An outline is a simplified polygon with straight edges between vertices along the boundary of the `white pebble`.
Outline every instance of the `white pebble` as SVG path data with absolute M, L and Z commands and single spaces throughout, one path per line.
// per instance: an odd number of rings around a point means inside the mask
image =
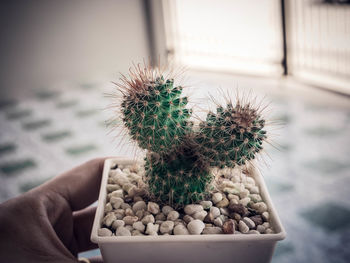
M 109 203 L 107 203 L 104 210 L 105 213 L 111 212 L 113 209 L 112 205 Z
M 249 193 L 250 194 L 249 190 L 245 189 L 239 193 L 240 198 L 242 199 L 248 197 Z
M 207 215 L 208 214 L 207 211 L 201 211 L 197 212 L 191 216 L 195 219 L 198 219 L 202 221 L 204 220 L 204 219 Z
M 267 229 L 268 228 L 270 228 L 270 223 L 268 222 L 264 222 L 262 225 Z
M 135 213 L 136 212 L 140 210 L 146 210 L 146 203 L 143 201 L 138 201 L 133 205 L 132 209 Z
M 203 211 L 203 207 L 201 205 L 193 204 L 189 204 L 191 205 L 186 205 L 184 209 L 184 212 L 188 215 L 192 216 L 194 213 L 198 212 Z
M 251 177 L 247 176 L 246 178 L 246 182 L 249 184 L 255 185 L 255 180 Z
M 131 208 L 127 208 L 126 210 L 125 208 L 125 215 L 128 216 L 134 216 L 134 213 L 132 209 Z
M 223 232 L 221 228 L 222 227 L 205 227 L 202 233 L 202 234 L 206 235 L 204 234 L 223 234 Z
M 173 231 L 174 235 L 188 235 L 189 233 L 188 229 L 182 224 L 179 224 L 175 226 Z
M 133 228 L 137 230 L 138 230 L 143 233 L 145 229 L 145 226 L 142 222 L 138 221 L 134 223 L 133 224 Z
M 240 205 L 241 203 L 243 206 L 247 206 L 248 204 L 251 200 L 249 197 L 246 197 L 238 201 Z
M 260 234 L 260 232 L 256 230 L 251 230 L 247 233 L 250 234 Z
M 158 224 L 148 223 L 146 229 L 146 234 L 151 235 L 157 234 L 158 230 L 159 230 L 159 226 Z
M 223 199 L 223 197 L 221 193 L 214 193 L 212 196 L 212 200 L 214 204 L 218 203 L 219 202 Z
M 144 210 L 139 210 L 135 213 L 135 217 L 136 215 L 139 219 L 140 221 L 144 216 Z
M 131 210 L 131 206 L 127 203 L 123 203 L 121 206 L 121 208 L 125 210 L 125 209 L 130 208 Z
M 163 214 L 166 216 L 172 211 L 174 211 L 174 209 L 172 207 L 168 206 L 164 206 L 162 209 Z
M 110 227 L 115 219 L 116 220 L 117 220 L 116 215 L 113 213 L 108 213 L 103 219 L 103 224 L 108 227 Z
M 125 227 L 119 227 L 116 231 L 116 236 L 131 236 L 131 233 L 129 229 Z
M 166 216 L 162 213 L 160 213 L 156 215 L 155 218 L 156 220 L 160 220 L 164 221 L 166 218 Z
M 259 194 L 259 188 L 257 186 L 254 186 L 250 189 L 250 193 L 253 194 Z
M 234 199 L 238 201 L 240 200 L 239 196 L 234 194 L 228 194 L 228 199 L 230 200 Z
M 274 232 L 271 228 L 267 228 L 265 232 L 267 234 L 274 234 Z
M 222 217 L 216 217 L 218 218 L 214 219 L 214 224 L 219 227 L 222 227 L 223 226 L 223 222 L 221 218 Z
M 263 212 L 267 211 L 267 205 L 263 202 L 257 202 L 259 203 L 255 203 L 253 206 L 253 208 L 257 210 L 259 213 L 263 213 Z
M 179 213 L 176 211 L 170 211 L 167 217 L 167 220 L 174 221 L 179 218 Z
M 125 225 L 124 227 L 130 231 L 130 232 L 134 230 L 135 229 L 131 226 L 133 225 Z
M 148 202 L 147 208 L 147 212 L 148 211 L 153 214 L 155 214 L 155 215 L 159 213 L 160 209 L 158 204 L 153 202 Z
M 183 218 L 184 222 L 187 224 L 193 220 L 194 220 L 194 218 L 188 215 L 185 215 Z
M 144 235 L 141 231 L 134 229 L 136 230 L 133 230 L 131 234 L 133 235 L 131 236 L 144 236 Z
M 216 207 L 215 208 L 214 206 L 210 208 L 210 212 L 213 216 L 214 219 L 219 216 L 220 216 L 220 209 Z
M 121 187 L 119 185 L 115 184 L 107 184 L 106 188 L 108 193 L 110 193 L 117 190 L 121 189 Z
M 262 214 L 262 218 L 266 221 L 268 221 L 270 217 L 269 212 L 265 211 L 267 212 L 263 212 Z
M 247 233 L 249 231 L 249 227 L 241 220 L 240 222 L 239 220 L 239 231 L 242 233 Z
M 264 226 L 262 225 L 258 225 L 257 228 L 257 232 L 258 230 L 261 234 L 265 233 L 265 229 L 266 230 Z
M 113 234 L 111 230 L 107 228 L 102 228 L 98 229 L 98 236 L 112 236 L 112 234 Z
M 220 208 L 220 211 L 222 215 L 229 216 L 230 213 L 228 208 Z
M 245 217 L 242 219 L 247 226 L 251 229 L 255 227 L 255 223 L 249 218 L 247 217 Z
M 192 221 L 187 225 L 187 228 L 190 234 L 195 235 L 200 235 L 203 230 L 205 226 L 205 224 L 201 221 L 197 219 L 196 219 Z
M 112 224 L 112 228 L 114 229 L 118 229 L 117 228 L 125 225 L 125 222 L 122 220 L 115 220 Z
M 203 209 L 207 210 L 211 208 L 213 204 L 212 203 L 211 201 L 202 201 L 201 200 L 200 205 L 202 205 Z
M 145 215 L 147 216 L 143 216 L 145 217 L 141 220 L 144 225 L 148 225 L 150 223 L 154 223 L 155 221 L 155 219 L 153 215 Z
M 123 190 L 121 189 L 114 191 L 110 194 L 110 198 L 114 197 L 118 197 L 123 198 L 124 196 Z
M 253 194 L 249 195 L 249 196 L 254 203 L 261 202 L 262 200 L 261 196 L 258 194 Z
M 160 231 L 163 235 L 165 233 L 169 233 L 173 230 L 174 226 L 174 222 L 172 221 L 167 221 L 163 222 L 160 226 Z
M 136 216 L 126 216 L 123 218 L 123 222 L 124 221 L 126 225 L 133 225 L 134 222 L 138 221 L 138 217 Z

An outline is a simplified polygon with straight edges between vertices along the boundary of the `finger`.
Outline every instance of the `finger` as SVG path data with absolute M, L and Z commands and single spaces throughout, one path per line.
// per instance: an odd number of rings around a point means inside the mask
M 83 164 L 51 180 L 42 186 L 46 190 L 51 190 L 65 198 L 71 207 L 72 211 L 76 211 L 84 208 L 92 203 L 97 199 L 100 186 L 104 162 L 106 158 L 101 158 L 97 159 L 94 159 Z
M 95 256 L 97 257 L 93 257 L 89 258 L 90 263 L 103 263 L 103 260 L 101 256 Z
M 90 241 L 90 236 L 96 210 L 96 207 L 89 207 L 82 210 L 73 213 L 73 226 L 74 236 L 76 241 L 78 252 L 82 252 L 93 249 L 97 248 L 98 246 Z

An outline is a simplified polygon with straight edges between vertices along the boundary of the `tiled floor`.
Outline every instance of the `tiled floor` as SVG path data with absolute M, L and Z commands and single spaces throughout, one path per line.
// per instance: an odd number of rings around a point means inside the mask
M 267 93 L 267 101 L 271 101 L 271 116 L 285 123 L 273 132 L 279 135 L 273 139 L 279 145 L 277 150 L 272 147 L 266 147 L 270 157 L 264 156 L 267 164 L 260 166 L 276 207 L 287 232 L 287 238 L 278 244 L 272 262 L 279 263 L 318 262 L 342 263 L 349 262 L 350 252 L 350 103 L 343 98 L 313 89 L 294 89 L 292 84 L 287 84 L 276 81 L 270 82 L 263 79 L 249 80 L 225 76 L 219 79 L 217 75 L 193 74 L 188 80 L 192 85 L 202 87 L 191 92 L 199 99 L 209 91 L 214 94 L 219 86 L 223 89 L 237 86 L 244 90 L 249 88 L 259 95 Z M 108 82 L 85 85 L 72 84 L 68 90 L 41 90 L 33 91 L 33 96 L 15 100 L 0 100 L 0 201 L 3 201 L 29 189 L 62 172 L 88 159 L 100 156 L 133 155 L 132 147 L 127 146 L 123 149 L 117 148 L 118 140 L 105 124 L 112 112 L 105 108 L 111 101 L 105 96 L 105 92 L 111 92 L 112 86 Z M 97 250 L 86 255 L 99 253 Z

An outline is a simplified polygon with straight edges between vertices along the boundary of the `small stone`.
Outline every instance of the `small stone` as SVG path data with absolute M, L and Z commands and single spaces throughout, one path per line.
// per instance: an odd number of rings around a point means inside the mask
M 250 193 L 253 194 L 259 194 L 259 188 L 256 186 L 254 186 L 250 188 Z
M 257 202 L 259 203 L 255 203 L 253 206 L 253 208 L 257 210 L 258 212 L 262 214 L 262 213 L 267 211 L 267 205 L 263 202 Z
M 256 215 L 249 218 L 255 223 L 253 224 L 257 225 L 255 226 L 263 224 L 263 219 L 261 215 Z
M 188 215 L 192 216 L 194 213 L 198 212 L 203 211 L 203 207 L 201 205 L 193 204 L 189 204 L 191 205 L 186 205 L 184 209 L 184 212 Z
M 207 210 L 211 208 L 213 204 L 212 203 L 211 201 L 202 201 L 201 200 L 200 205 L 202 205 L 203 209 Z
M 261 196 L 258 194 L 250 194 L 249 197 L 250 197 L 252 202 L 257 203 L 257 202 L 261 202 L 262 200 Z
M 156 215 L 155 218 L 156 220 L 160 220 L 164 221 L 166 218 L 166 216 L 162 213 L 160 213 Z
M 176 211 L 170 211 L 167 217 L 167 220 L 174 221 L 179 218 L 179 213 Z
M 123 190 L 121 189 L 114 191 L 110 194 L 110 198 L 114 197 L 118 197 L 123 198 L 124 196 Z
M 201 234 L 201 233 L 203 230 L 205 226 L 205 225 L 201 220 L 195 219 L 188 223 L 187 228 L 190 234 L 193 235 L 197 235 Z
M 219 227 L 205 227 L 202 233 L 202 234 L 206 235 L 204 234 L 222 234 L 223 232 L 223 230 Z
M 237 221 L 240 221 L 242 217 L 241 216 L 240 214 L 236 213 L 232 213 L 230 216 L 231 218 Z
M 255 228 L 255 224 L 250 218 L 246 217 L 245 217 L 242 219 L 243 221 L 250 229 Z
M 155 224 L 161 225 L 164 221 L 165 220 L 157 220 L 156 219 Z
M 116 236 L 131 236 L 131 233 L 129 229 L 125 227 L 121 227 L 123 226 L 119 227 L 116 231 Z
M 131 210 L 131 206 L 127 203 L 123 203 L 122 205 L 121 203 L 121 208 L 125 210 L 125 209 L 130 208 Z
M 213 227 L 213 224 L 209 223 L 207 223 L 206 222 L 205 227 Z
M 126 210 L 125 208 L 125 215 L 128 216 L 134 216 L 135 215 L 132 209 L 131 208 L 127 208 Z
M 270 228 L 270 223 L 268 222 L 264 222 L 262 225 L 267 229 L 268 228 Z
M 122 187 L 123 190 L 129 194 L 129 190 L 134 187 L 135 187 L 135 185 L 131 183 L 125 183 Z
M 247 206 L 248 204 L 251 200 L 249 197 L 244 197 L 246 198 L 242 198 L 242 199 L 238 201 L 240 205 L 241 203 L 243 206 Z
M 124 227 L 128 229 L 130 232 L 134 230 L 135 229 L 131 226 L 133 225 L 125 225 Z
M 216 207 L 220 208 L 227 207 L 229 205 L 229 201 L 226 197 L 224 198 L 220 201 L 221 202 L 216 203 Z
M 148 223 L 146 229 L 146 234 L 150 235 L 154 235 L 157 234 L 158 230 L 159 230 L 159 226 L 158 224 Z
M 218 218 L 214 219 L 214 225 L 219 226 L 217 227 L 222 227 L 223 226 L 223 222 L 221 218 L 220 217 L 216 217 Z
M 115 184 L 107 184 L 106 188 L 108 193 L 110 193 L 117 190 L 121 189 L 121 187 L 119 185 Z
M 160 209 L 158 204 L 153 202 L 148 202 L 147 207 L 147 211 L 148 211 L 153 214 L 155 215 L 159 213 Z
M 228 199 L 231 200 L 233 199 L 238 201 L 240 199 L 239 196 L 238 196 L 234 194 L 228 194 Z
M 111 212 L 113 209 L 112 205 L 109 203 L 107 203 L 104 210 L 105 213 Z
M 134 229 L 136 230 L 134 230 L 131 232 L 132 236 L 144 236 L 144 235 L 141 231 Z
M 214 193 L 212 196 L 212 200 L 214 204 L 216 204 L 222 200 L 223 199 L 223 195 L 220 193 Z
M 229 216 L 230 212 L 229 212 L 228 208 L 224 207 L 226 208 L 220 208 L 220 212 L 222 215 Z
M 242 199 L 248 197 L 249 193 L 250 194 L 249 190 L 245 189 L 239 193 L 240 198 Z
M 268 221 L 270 216 L 269 217 L 269 212 L 265 211 L 267 212 L 263 212 L 262 215 L 262 217 L 264 221 Z
M 247 233 L 249 231 L 249 227 L 241 220 L 240 222 L 239 220 L 239 231 L 242 233 Z
M 255 180 L 251 177 L 247 176 L 246 179 L 246 181 L 248 184 L 255 185 Z
M 185 224 L 185 223 L 182 219 L 178 219 L 174 221 L 174 224 L 175 226 L 179 224 Z
M 249 230 L 248 234 L 260 234 L 260 232 L 256 230 Z
M 147 216 L 143 216 L 145 217 L 141 220 L 144 225 L 148 225 L 150 223 L 154 223 L 155 221 L 155 219 L 153 215 L 145 215 Z
M 197 212 L 191 216 L 195 219 L 198 219 L 202 221 L 204 220 L 204 219 L 207 215 L 208 214 L 207 211 L 203 211 L 205 210 Z
M 189 235 L 189 232 L 187 228 L 182 224 L 179 224 L 175 226 L 173 231 L 174 235 Z
M 207 223 L 209 223 L 213 222 L 215 218 L 213 214 L 214 213 L 209 212 L 206 217 L 205 217 L 203 221 Z
M 244 215 L 248 214 L 248 209 L 244 206 L 241 204 L 230 204 L 229 209 L 233 212 L 240 214 L 242 216 L 246 216 Z
M 114 213 L 108 213 L 103 219 L 103 224 L 108 227 L 110 227 L 112 225 L 113 221 L 117 220 L 117 219 Z
M 134 196 L 133 200 L 134 200 L 135 203 L 139 201 L 143 201 L 143 198 L 140 196 Z
M 113 234 L 111 230 L 107 228 L 102 228 L 98 229 L 98 236 L 112 236 L 112 234 Z
M 172 207 L 168 206 L 164 206 L 162 209 L 163 214 L 166 216 L 168 216 L 168 215 L 171 211 L 175 211 L 174 210 Z
M 167 221 L 163 222 L 160 226 L 160 231 L 163 235 L 165 233 L 169 233 L 173 230 L 174 226 L 174 222 L 172 221 Z
M 268 228 L 265 230 L 265 234 L 274 234 L 274 231 L 270 228 Z
M 220 216 L 220 209 L 218 207 L 214 207 L 214 206 L 210 208 L 210 213 L 213 215 L 214 219 L 219 216 Z
M 231 199 L 229 203 L 229 205 L 239 204 L 239 200 L 233 199 Z
M 140 221 L 143 217 L 144 215 L 144 210 L 139 210 L 135 213 L 135 217 L 136 215 Z
M 143 233 L 145 229 L 145 226 L 142 222 L 138 221 L 138 222 L 133 223 L 133 228 L 137 230 L 138 230 Z
M 139 211 L 140 210 L 146 210 L 146 206 L 147 207 L 145 202 L 143 201 L 139 201 L 137 202 L 132 206 L 132 210 L 135 212 Z
M 265 229 L 266 230 L 264 226 L 262 225 L 258 225 L 257 228 L 257 232 L 258 230 L 261 234 L 265 233 Z
M 117 220 L 122 220 L 124 218 L 125 214 L 126 213 L 121 214 L 123 213 L 119 213 L 115 212 L 114 214 L 115 214 Z
M 194 218 L 188 215 L 185 215 L 183 218 L 184 222 L 187 224 L 193 220 L 194 220 Z
M 136 216 L 126 216 L 123 218 L 123 222 L 124 221 L 126 225 L 133 225 L 134 222 L 138 221 L 138 217 Z
M 235 224 L 234 220 L 230 219 L 226 221 L 223 224 L 222 228 L 224 233 L 227 234 L 234 234 L 235 230 Z
M 121 227 L 125 225 L 125 222 L 122 220 L 115 220 L 112 224 L 112 228 L 114 229 L 118 229 L 116 228 Z

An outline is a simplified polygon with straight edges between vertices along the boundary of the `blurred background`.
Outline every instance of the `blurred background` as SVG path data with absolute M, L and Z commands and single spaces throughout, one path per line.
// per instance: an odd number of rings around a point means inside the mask
M 191 87 L 193 97 L 205 103 L 209 93 L 216 97 L 220 90 L 252 92 L 270 103 L 269 117 L 283 121 L 273 138 L 279 149 L 267 148 L 269 155 L 261 168 L 275 205 L 287 232 L 287 238 L 278 244 L 272 262 L 347 262 L 350 257 L 350 102 L 350 0 L 221 0 L 217 1 L 201 0 L 99 0 L 60 0 L 6 0 L 0 2 L 0 198 L 1 202 L 26 191 L 86 160 L 100 156 L 134 156 L 132 146 L 118 147 L 117 131 L 111 132 L 107 121 L 114 113 L 106 107 L 113 101 L 106 95 L 115 89 L 111 81 L 118 81 L 119 72 L 126 73 L 133 62 L 151 61 L 153 65 L 170 62 L 177 68 L 186 68 L 182 82 Z M 98 254 L 96 250 L 83 254 L 87 256 Z

